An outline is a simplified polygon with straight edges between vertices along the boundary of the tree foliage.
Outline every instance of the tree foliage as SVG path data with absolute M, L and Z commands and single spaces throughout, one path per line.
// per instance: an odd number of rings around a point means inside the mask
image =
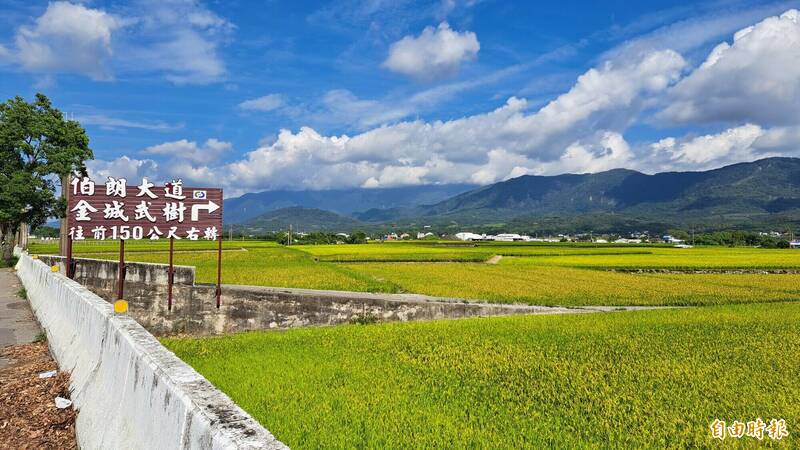
M 85 160 L 93 158 L 88 136 L 79 122 L 66 119 L 61 111 L 53 107 L 49 99 L 39 92 L 31 103 L 18 96 L 0 104 L 0 226 L 3 238 L 3 257 L 7 256 L 13 243 L 13 236 L 23 223 L 35 226 L 41 225 L 50 217 L 64 217 L 66 204 L 55 194 L 62 178 L 72 173 L 85 174 Z

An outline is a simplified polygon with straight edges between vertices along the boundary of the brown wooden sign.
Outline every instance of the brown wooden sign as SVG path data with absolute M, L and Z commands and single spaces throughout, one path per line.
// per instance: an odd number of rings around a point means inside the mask
M 223 190 L 218 188 L 207 188 L 185 187 L 180 179 L 158 186 L 144 178 L 131 183 L 124 178 L 109 177 L 103 182 L 97 182 L 86 177 L 73 179 L 70 186 L 67 216 L 69 235 L 72 241 L 88 239 L 102 240 L 177 239 L 200 240 L 216 240 L 221 238 L 222 221 Z

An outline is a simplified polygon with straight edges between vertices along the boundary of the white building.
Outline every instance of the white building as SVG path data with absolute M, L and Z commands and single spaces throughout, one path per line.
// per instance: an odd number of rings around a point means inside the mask
M 792 241 L 789 243 L 789 247 L 792 248 L 800 248 L 800 241 Z
M 526 239 L 522 236 L 518 234 L 512 233 L 502 233 L 496 235 L 494 240 L 506 242 L 521 241 L 525 240 Z
M 460 233 L 456 233 L 455 237 L 460 240 L 465 241 L 470 241 L 483 240 L 487 237 L 484 235 L 480 235 L 475 233 L 467 232 L 458 232 Z

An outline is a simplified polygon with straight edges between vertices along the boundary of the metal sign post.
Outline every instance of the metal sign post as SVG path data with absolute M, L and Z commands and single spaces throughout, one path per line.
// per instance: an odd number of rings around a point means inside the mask
M 218 247 L 217 270 L 217 283 L 215 292 L 216 298 L 216 308 L 219 309 L 221 302 L 221 272 L 222 250 L 222 237 L 221 234 L 218 240 Z
M 126 272 L 125 257 L 125 240 L 120 240 L 119 250 L 118 273 L 118 277 L 117 300 L 124 300 L 124 284 Z
M 66 274 L 68 278 L 73 279 L 74 275 L 74 263 L 72 255 L 73 246 L 73 242 L 71 237 L 67 236 L 66 268 Z
M 169 257 L 168 280 L 168 311 L 171 311 L 172 308 L 174 275 L 173 258 L 174 242 L 174 238 L 170 238 L 169 251 Z

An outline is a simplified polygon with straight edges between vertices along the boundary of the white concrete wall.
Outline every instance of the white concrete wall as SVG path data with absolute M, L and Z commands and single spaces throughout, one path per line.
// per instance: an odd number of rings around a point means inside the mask
M 60 273 L 54 273 L 42 262 L 21 253 L 16 267 L 37 318 L 46 331 L 50 348 L 61 369 L 71 372 L 72 401 L 79 411 L 76 424 L 78 443 L 82 449 L 277 449 L 286 447 L 204 378 L 163 346 L 129 316 L 114 314 L 112 305 Z

